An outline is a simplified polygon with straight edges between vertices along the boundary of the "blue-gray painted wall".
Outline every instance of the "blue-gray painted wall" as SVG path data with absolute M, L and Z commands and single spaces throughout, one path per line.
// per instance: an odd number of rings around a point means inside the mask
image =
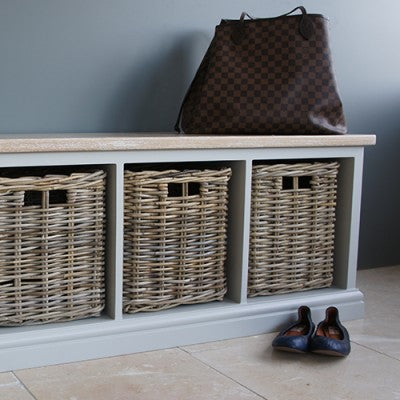
M 260 17 L 280 15 L 300 4 L 296 1 L 288 0 L 200 0 L 0 0 L 0 133 L 24 132 L 171 131 L 183 95 L 212 37 L 214 28 L 221 18 L 237 18 L 243 10 Z M 337 76 L 351 133 L 377 133 L 378 146 L 366 150 L 359 262 L 361 267 L 400 264 L 399 240 L 400 210 L 399 160 L 397 154 L 400 148 L 400 26 L 398 19 L 400 4 L 397 0 L 364 0 L 306 0 L 302 3 L 312 12 L 322 13 L 329 17 L 331 25 L 331 43 Z

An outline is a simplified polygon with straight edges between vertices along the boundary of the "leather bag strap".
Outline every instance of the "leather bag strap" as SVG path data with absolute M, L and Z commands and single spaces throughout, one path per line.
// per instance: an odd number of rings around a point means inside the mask
M 290 15 L 294 13 L 295 11 L 300 10 L 302 15 L 299 24 L 299 33 L 307 40 L 313 36 L 315 31 L 313 22 L 310 19 L 304 6 L 299 6 L 288 12 L 276 17 L 270 19 L 275 19 L 285 17 Z M 243 38 L 245 34 L 245 29 L 244 22 L 246 17 L 252 20 L 257 20 L 257 18 L 252 17 L 246 12 L 242 12 L 240 17 L 238 26 L 237 26 L 235 31 L 232 35 L 232 39 L 235 44 L 239 44 Z
M 298 10 L 300 10 L 303 15 L 306 15 L 307 13 L 307 12 L 304 6 L 299 6 L 295 8 L 289 12 L 281 15 L 281 16 L 275 18 L 283 17 L 284 16 L 288 16 Z

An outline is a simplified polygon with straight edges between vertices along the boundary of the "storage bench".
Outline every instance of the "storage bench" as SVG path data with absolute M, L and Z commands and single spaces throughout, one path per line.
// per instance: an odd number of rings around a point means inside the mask
M 169 133 L 127 134 L 78 134 L 64 135 L 28 134 L 0 136 L 0 169 L 27 169 L 31 176 L 40 178 L 27 182 L 14 182 L 0 197 L 0 293 L 0 320 L 0 372 L 212 341 L 276 331 L 297 317 L 297 306 L 305 304 L 311 308 L 314 320 L 322 320 L 327 306 L 338 306 L 342 320 L 362 318 L 364 308 L 363 295 L 356 287 L 358 240 L 364 146 L 375 144 L 374 135 L 298 136 L 177 135 Z M 309 251 L 312 245 L 305 240 L 284 262 L 296 268 L 288 273 L 298 280 L 288 293 L 279 292 L 288 284 L 267 288 L 273 295 L 248 296 L 252 240 L 252 220 L 262 215 L 277 220 L 284 214 L 287 222 L 299 212 L 297 219 L 306 221 L 292 231 L 284 228 L 293 245 L 304 224 L 313 224 L 313 220 L 301 215 L 306 208 L 279 213 L 269 210 L 263 194 L 260 200 L 260 213 L 252 215 L 252 191 L 253 168 L 284 164 L 332 163 L 338 163 L 336 187 L 323 203 L 334 208 L 333 263 L 329 263 L 333 230 L 325 235 L 330 244 L 321 254 L 323 267 L 316 275 L 319 287 L 309 286 L 315 279 L 300 270 L 297 278 L 296 266 L 315 265 L 320 254 Z M 192 177 L 175 182 L 159 181 L 156 188 L 134 188 L 131 173 L 147 171 L 149 163 L 157 164 L 159 172 L 193 170 L 231 170 L 228 187 L 229 200 L 225 200 L 226 173 L 220 187 L 212 189 L 213 175 L 193 184 Z M 290 202 L 305 195 L 311 180 L 293 176 L 283 184 Z M 84 189 L 91 181 L 77 175 L 83 186 L 68 192 L 73 174 L 94 166 L 99 172 L 93 192 Z M 70 169 L 56 186 L 52 180 L 41 187 L 40 180 L 45 176 L 34 172 L 35 168 L 58 169 L 66 166 Z M 74 209 L 66 200 L 67 196 L 83 202 L 80 209 Z M 200 191 L 209 184 L 211 188 L 202 207 Z M 283 240 L 274 245 L 285 253 L 292 248 Z M 318 228 L 310 234 L 319 237 L 318 231 L 326 229 L 317 219 Z M 279 237 L 279 224 L 275 224 L 273 236 Z M 314 290 L 297 290 L 299 284 Z M 315 209 L 328 212 L 321 203 Z M 189 301 L 195 300 L 197 304 L 185 304 L 186 295 Z M 195 261 L 203 260 L 197 271 Z M 273 268 L 280 268 L 277 257 Z M 284 209 L 282 201 L 274 206 Z M 6 321 L 17 326 L 3 326 Z M 144 177 L 159 180 L 162 176 Z M 262 177 L 261 187 L 268 185 Z M 264 269 L 261 280 L 268 276 Z M 329 207 L 329 222 L 333 212 Z

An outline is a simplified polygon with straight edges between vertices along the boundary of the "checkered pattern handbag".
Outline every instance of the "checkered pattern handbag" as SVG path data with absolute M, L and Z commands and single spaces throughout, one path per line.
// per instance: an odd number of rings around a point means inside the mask
M 333 71 L 327 33 L 327 21 L 321 14 L 308 14 L 303 7 L 299 7 L 280 17 L 261 19 L 245 19 L 249 15 L 244 12 L 239 20 L 224 20 L 218 25 L 213 39 L 183 101 L 175 128 L 178 132 L 203 134 L 343 134 L 347 132 L 342 103 L 339 96 Z M 297 10 L 302 12 L 298 15 L 288 15 Z

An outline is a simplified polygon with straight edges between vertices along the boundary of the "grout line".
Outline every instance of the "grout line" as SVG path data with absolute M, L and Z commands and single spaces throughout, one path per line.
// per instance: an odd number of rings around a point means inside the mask
M 221 375 L 233 382 L 246 389 L 260 398 L 264 400 L 268 400 L 267 398 L 261 395 L 252 389 L 241 383 L 212 366 L 196 357 L 193 354 L 181 347 L 177 347 L 179 349 L 187 354 L 195 360 L 206 366 L 214 371 L 220 375 Z
M 356 344 L 364 348 L 372 351 L 387 357 L 389 358 L 400 362 L 400 359 L 399 359 L 395 357 L 378 350 L 375 349 L 360 343 L 353 340 L 351 340 L 351 342 Z
M 24 389 L 31 395 L 34 400 L 38 400 L 28 388 L 22 380 L 16 375 L 15 371 L 10 371 L 11 373 L 17 380 Z

